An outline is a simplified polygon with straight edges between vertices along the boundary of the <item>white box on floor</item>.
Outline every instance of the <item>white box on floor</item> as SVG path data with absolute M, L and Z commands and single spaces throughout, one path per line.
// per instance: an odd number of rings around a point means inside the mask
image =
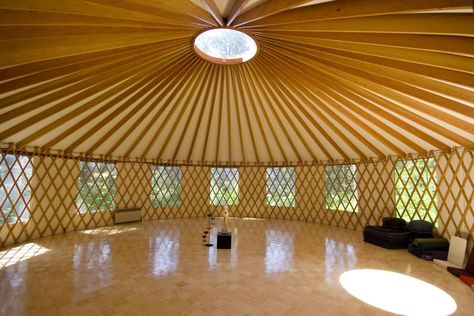
M 456 236 L 453 236 L 451 239 L 448 254 L 447 261 L 435 259 L 434 258 L 433 263 L 444 268 L 450 267 L 463 268 L 464 264 L 465 254 L 466 252 L 467 240 Z

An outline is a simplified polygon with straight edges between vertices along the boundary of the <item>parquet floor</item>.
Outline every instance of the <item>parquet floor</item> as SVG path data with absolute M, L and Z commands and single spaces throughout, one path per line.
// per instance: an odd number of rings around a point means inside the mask
M 137 223 L 70 233 L 41 239 L 0 251 L 0 315 L 127 315 L 383 315 L 388 313 L 365 303 L 347 293 L 338 281 L 344 271 L 364 268 L 388 270 L 410 275 L 435 285 L 448 293 L 457 303 L 456 315 L 474 315 L 474 292 L 460 281 L 441 268 L 411 255 L 405 250 L 386 250 L 363 242 L 361 232 L 340 228 L 309 223 L 272 220 L 231 219 L 229 221 L 233 235 L 233 247 L 230 251 L 203 247 L 201 235 L 207 226 L 206 219 L 178 219 Z M 213 243 L 220 221 L 216 219 L 216 225 L 211 232 Z M 419 302 L 426 305 L 432 302 Z

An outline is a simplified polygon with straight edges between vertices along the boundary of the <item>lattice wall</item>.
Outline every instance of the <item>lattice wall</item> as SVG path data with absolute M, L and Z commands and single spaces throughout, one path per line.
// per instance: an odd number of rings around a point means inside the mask
M 327 181 L 329 164 L 287 165 L 289 171 L 293 166 L 296 178 L 292 173 L 280 189 L 295 196 L 294 204 L 277 200 L 271 207 L 267 195 L 267 166 L 240 166 L 238 181 L 238 204 L 229 206 L 230 216 L 270 218 L 307 221 L 361 230 L 367 224 L 379 224 L 383 216 L 393 215 L 419 217 L 434 221 L 440 234 L 449 237 L 458 232 L 468 234 L 472 246 L 474 230 L 474 167 L 473 150 L 458 149 L 448 153 L 434 153 L 422 159 L 434 158 L 434 168 L 421 168 L 415 171 L 411 160 L 420 157 L 409 157 L 402 161 L 399 157 L 390 157 L 383 161 L 373 160 L 355 163 L 351 176 L 333 176 L 332 181 Z M 81 191 L 79 179 L 81 175 L 80 161 L 94 163 L 99 161 L 78 157 L 69 157 L 26 152 L 15 152 L 4 150 L 0 156 L 2 170 L 0 187 L 3 224 L 0 225 L 0 247 L 30 239 L 77 230 L 112 225 L 112 209 L 79 211 L 78 195 L 88 191 Z M 116 207 L 142 207 L 143 219 L 150 220 L 180 217 L 202 217 L 211 212 L 219 216 L 222 206 L 210 205 L 211 166 L 181 166 L 181 201 L 168 207 L 152 201 L 152 163 L 143 161 L 100 161 L 115 164 L 116 179 L 114 185 L 116 191 L 114 201 Z M 407 194 L 403 203 L 410 203 L 417 210 L 411 215 L 397 209 L 396 187 L 402 183 L 401 193 L 408 186 L 407 181 L 397 183 L 397 175 L 417 173 L 416 181 L 409 184 L 420 191 L 416 194 Z M 327 192 L 340 192 L 340 188 L 352 188 L 353 181 L 358 189 L 355 194 L 348 192 L 339 193 L 337 210 L 328 210 L 332 197 L 328 201 Z M 423 211 L 431 204 L 436 205 L 437 213 Z M 354 199 L 355 209 L 340 201 Z M 434 182 L 435 194 L 427 192 Z M 108 181 L 92 180 L 106 186 Z M 424 195 L 426 202 L 419 201 Z M 19 197 L 15 192 L 25 193 Z M 29 189 L 28 199 L 24 197 Z

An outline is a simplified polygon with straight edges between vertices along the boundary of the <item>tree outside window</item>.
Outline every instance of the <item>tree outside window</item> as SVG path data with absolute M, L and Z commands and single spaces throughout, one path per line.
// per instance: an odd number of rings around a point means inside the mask
M 116 190 L 115 181 L 117 173 L 114 163 L 107 163 L 92 161 L 85 162 L 83 161 L 79 161 L 79 165 L 81 173 L 77 182 L 79 193 L 76 199 L 76 205 L 79 211 L 82 213 L 89 211 L 93 212 L 111 210 L 115 209 L 115 198 Z
M 210 201 L 211 205 L 234 205 L 238 204 L 239 200 L 238 195 L 238 190 L 239 172 L 238 168 L 211 168 L 211 176 L 210 197 Z
M 182 201 L 181 200 L 181 181 L 182 175 L 180 167 L 166 166 L 152 166 L 152 178 L 151 187 L 152 185 L 151 197 L 152 203 L 154 208 L 169 206 L 176 206 L 181 205 Z
M 25 221 L 29 219 L 28 205 L 31 197 L 31 190 L 29 185 L 29 181 L 32 177 L 33 169 L 32 161 L 30 157 L 21 155 L 5 154 L 0 154 L 0 206 L 1 210 L 0 219 L 0 226 L 5 223 L 12 224 L 21 221 Z
M 291 167 L 271 167 L 266 169 L 267 176 L 266 183 L 267 190 L 267 194 L 266 198 L 268 205 L 272 206 L 287 207 L 296 207 L 296 175 L 295 168 Z
M 415 219 L 420 219 L 427 220 L 434 223 L 437 218 L 438 214 L 436 192 L 437 183 L 435 169 L 436 163 L 434 158 L 423 158 L 419 159 L 408 160 L 404 161 L 400 160 L 396 162 L 395 169 L 393 175 L 394 177 L 395 191 L 396 215 L 408 221 Z
M 327 165 L 325 168 L 325 199 L 326 209 L 331 210 L 354 212 L 358 212 L 358 204 L 359 200 L 357 183 L 356 179 L 357 171 L 357 167 L 355 164 L 345 165 Z

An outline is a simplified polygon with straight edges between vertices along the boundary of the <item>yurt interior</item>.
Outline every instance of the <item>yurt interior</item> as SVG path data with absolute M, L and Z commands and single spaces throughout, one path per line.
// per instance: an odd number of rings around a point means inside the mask
M 0 0 L 0 315 L 72 315 L 76 316 L 141 315 L 474 315 L 474 23 L 473 0 L 420 0 L 398 1 L 364 0 Z

